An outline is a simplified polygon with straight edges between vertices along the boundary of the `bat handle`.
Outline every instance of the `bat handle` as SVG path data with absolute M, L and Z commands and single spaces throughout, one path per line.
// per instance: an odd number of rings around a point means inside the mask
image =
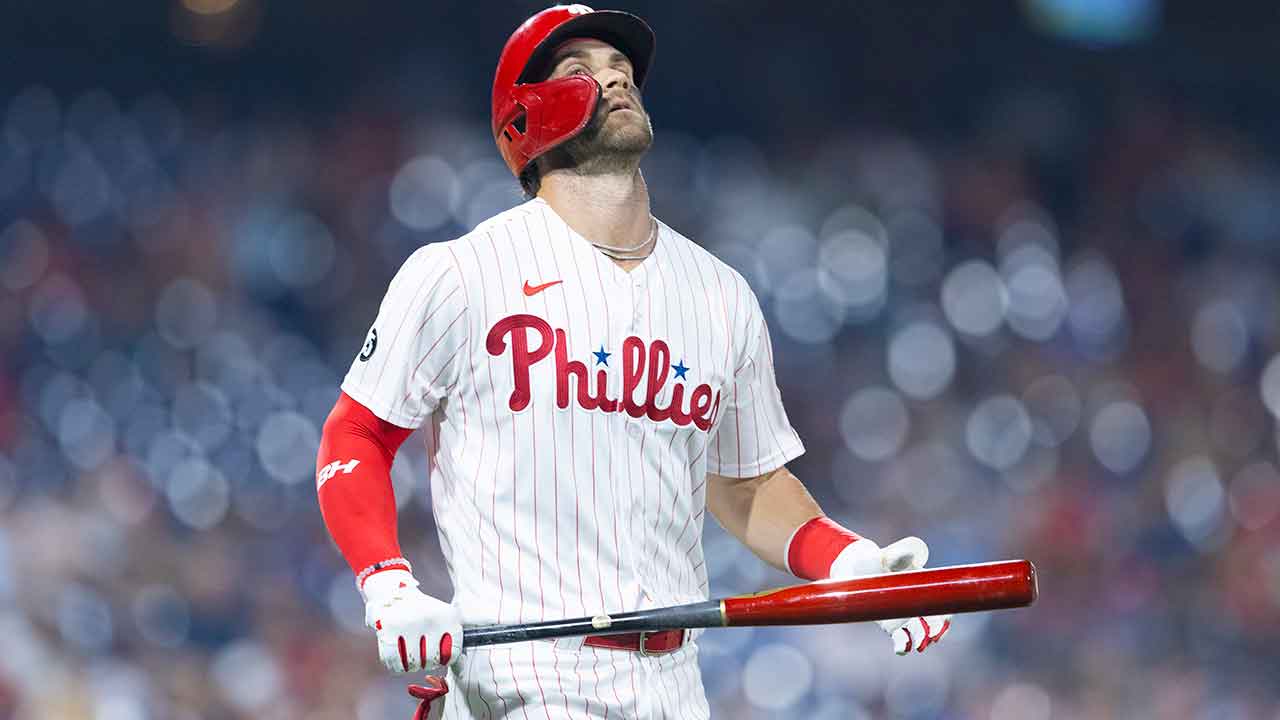
M 606 615 L 550 621 L 504 625 L 465 626 L 463 633 L 463 645 L 469 647 L 533 640 L 593 635 L 694 628 L 720 627 L 725 624 L 721 601 L 710 600 L 691 604 Z

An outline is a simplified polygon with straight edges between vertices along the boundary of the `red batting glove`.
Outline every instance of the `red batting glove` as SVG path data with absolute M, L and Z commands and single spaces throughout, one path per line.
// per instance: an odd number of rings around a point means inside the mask
M 409 694 L 420 701 L 412 720 L 426 720 L 430 711 L 432 701 L 446 694 L 449 689 L 447 683 L 443 677 L 427 675 L 423 685 L 412 684 L 408 686 Z

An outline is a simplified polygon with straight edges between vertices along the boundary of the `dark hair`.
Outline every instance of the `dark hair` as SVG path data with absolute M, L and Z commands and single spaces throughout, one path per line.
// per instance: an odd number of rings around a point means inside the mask
M 540 188 L 541 174 L 536 160 L 529 163 L 526 167 L 519 175 L 519 181 L 526 199 L 530 200 L 536 197 Z

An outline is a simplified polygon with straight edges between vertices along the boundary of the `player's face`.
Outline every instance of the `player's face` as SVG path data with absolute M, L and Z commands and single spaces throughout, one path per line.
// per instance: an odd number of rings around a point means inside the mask
M 579 159 L 599 160 L 609 156 L 637 156 L 644 153 L 652 143 L 653 136 L 651 124 L 633 79 L 633 69 L 627 57 L 611 45 L 595 39 L 576 39 L 565 42 L 553 55 L 551 79 L 583 73 L 594 78 L 602 88 L 601 100 L 589 125 L 582 133 L 566 144 L 566 150 Z

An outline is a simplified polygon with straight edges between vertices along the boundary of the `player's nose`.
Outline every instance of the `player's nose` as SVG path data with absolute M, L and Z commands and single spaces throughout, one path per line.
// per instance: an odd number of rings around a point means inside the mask
M 597 80 L 605 90 L 606 94 L 611 90 L 620 90 L 625 92 L 629 92 L 631 88 L 631 82 L 629 77 L 625 73 L 613 68 L 606 68 L 597 76 Z

